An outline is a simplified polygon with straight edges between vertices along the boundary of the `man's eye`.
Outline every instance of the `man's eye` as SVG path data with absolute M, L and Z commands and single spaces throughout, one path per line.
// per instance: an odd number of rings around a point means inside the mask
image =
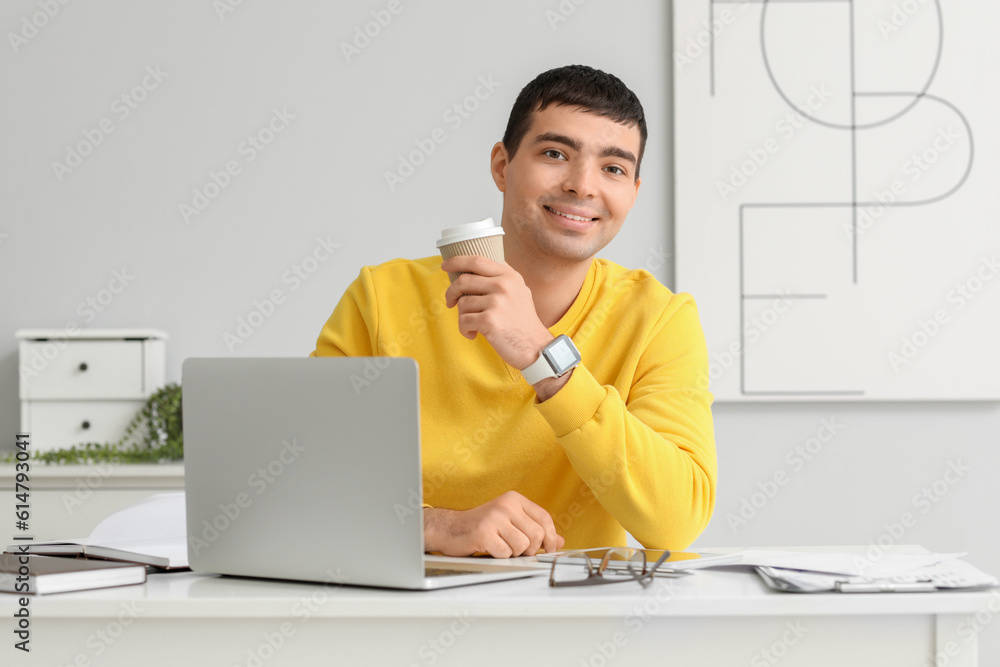
M 624 170 L 617 166 L 610 166 L 606 168 L 613 173 L 617 175 L 625 175 L 626 172 Z
M 555 159 L 560 159 L 564 156 L 558 150 L 552 149 L 547 149 L 543 154 L 547 157 Z

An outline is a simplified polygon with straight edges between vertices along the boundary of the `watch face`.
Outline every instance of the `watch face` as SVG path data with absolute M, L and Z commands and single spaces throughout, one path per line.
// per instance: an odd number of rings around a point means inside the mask
M 550 362 L 554 370 L 558 375 L 564 373 L 576 365 L 581 361 L 581 357 L 568 337 L 561 335 L 549 346 L 545 349 L 544 354 Z

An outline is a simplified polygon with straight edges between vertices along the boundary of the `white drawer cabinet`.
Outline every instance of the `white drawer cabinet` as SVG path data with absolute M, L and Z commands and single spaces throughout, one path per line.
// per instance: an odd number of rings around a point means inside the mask
M 66 346 L 60 349 L 54 341 L 25 340 L 21 344 L 21 365 L 27 360 L 45 358 L 46 352 L 53 355 L 53 350 L 59 351 L 38 375 L 26 373 L 22 386 L 21 399 L 70 399 L 117 398 L 137 399 L 145 397 L 143 371 L 145 340 L 84 340 L 62 341 Z
M 143 401 L 40 401 L 31 401 L 28 412 L 31 427 L 23 431 L 31 434 L 33 450 L 36 443 L 67 443 L 72 444 L 84 442 L 111 443 L 118 441 L 124 433 L 127 426 L 142 406 Z M 38 447 L 37 452 L 52 448 Z
M 48 451 L 86 442 L 110 443 L 120 439 L 126 427 L 150 395 L 165 384 L 165 333 L 158 331 L 141 329 L 106 329 L 102 330 L 78 330 L 69 337 L 66 330 L 23 330 L 18 332 L 20 377 L 21 431 L 32 435 L 32 446 L 35 451 Z

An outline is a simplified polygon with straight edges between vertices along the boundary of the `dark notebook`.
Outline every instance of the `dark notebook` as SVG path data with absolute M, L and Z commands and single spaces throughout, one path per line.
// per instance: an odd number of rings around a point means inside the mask
M 106 561 L 5 553 L 0 555 L 0 592 L 28 595 L 58 593 L 144 583 L 146 579 L 146 569 L 142 565 Z

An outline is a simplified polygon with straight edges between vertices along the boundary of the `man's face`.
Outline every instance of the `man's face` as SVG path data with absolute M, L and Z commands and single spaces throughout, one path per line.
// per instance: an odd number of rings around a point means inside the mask
M 635 200 L 639 184 L 635 177 L 641 135 L 637 126 L 629 127 L 577 107 L 552 105 L 544 110 L 533 113 L 531 126 L 511 160 L 502 144 L 494 146 L 491 165 L 495 182 L 504 195 L 503 225 L 507 236 L 504 243 L 523 254 L 578 262 L 590 259 L 616 236 Z

